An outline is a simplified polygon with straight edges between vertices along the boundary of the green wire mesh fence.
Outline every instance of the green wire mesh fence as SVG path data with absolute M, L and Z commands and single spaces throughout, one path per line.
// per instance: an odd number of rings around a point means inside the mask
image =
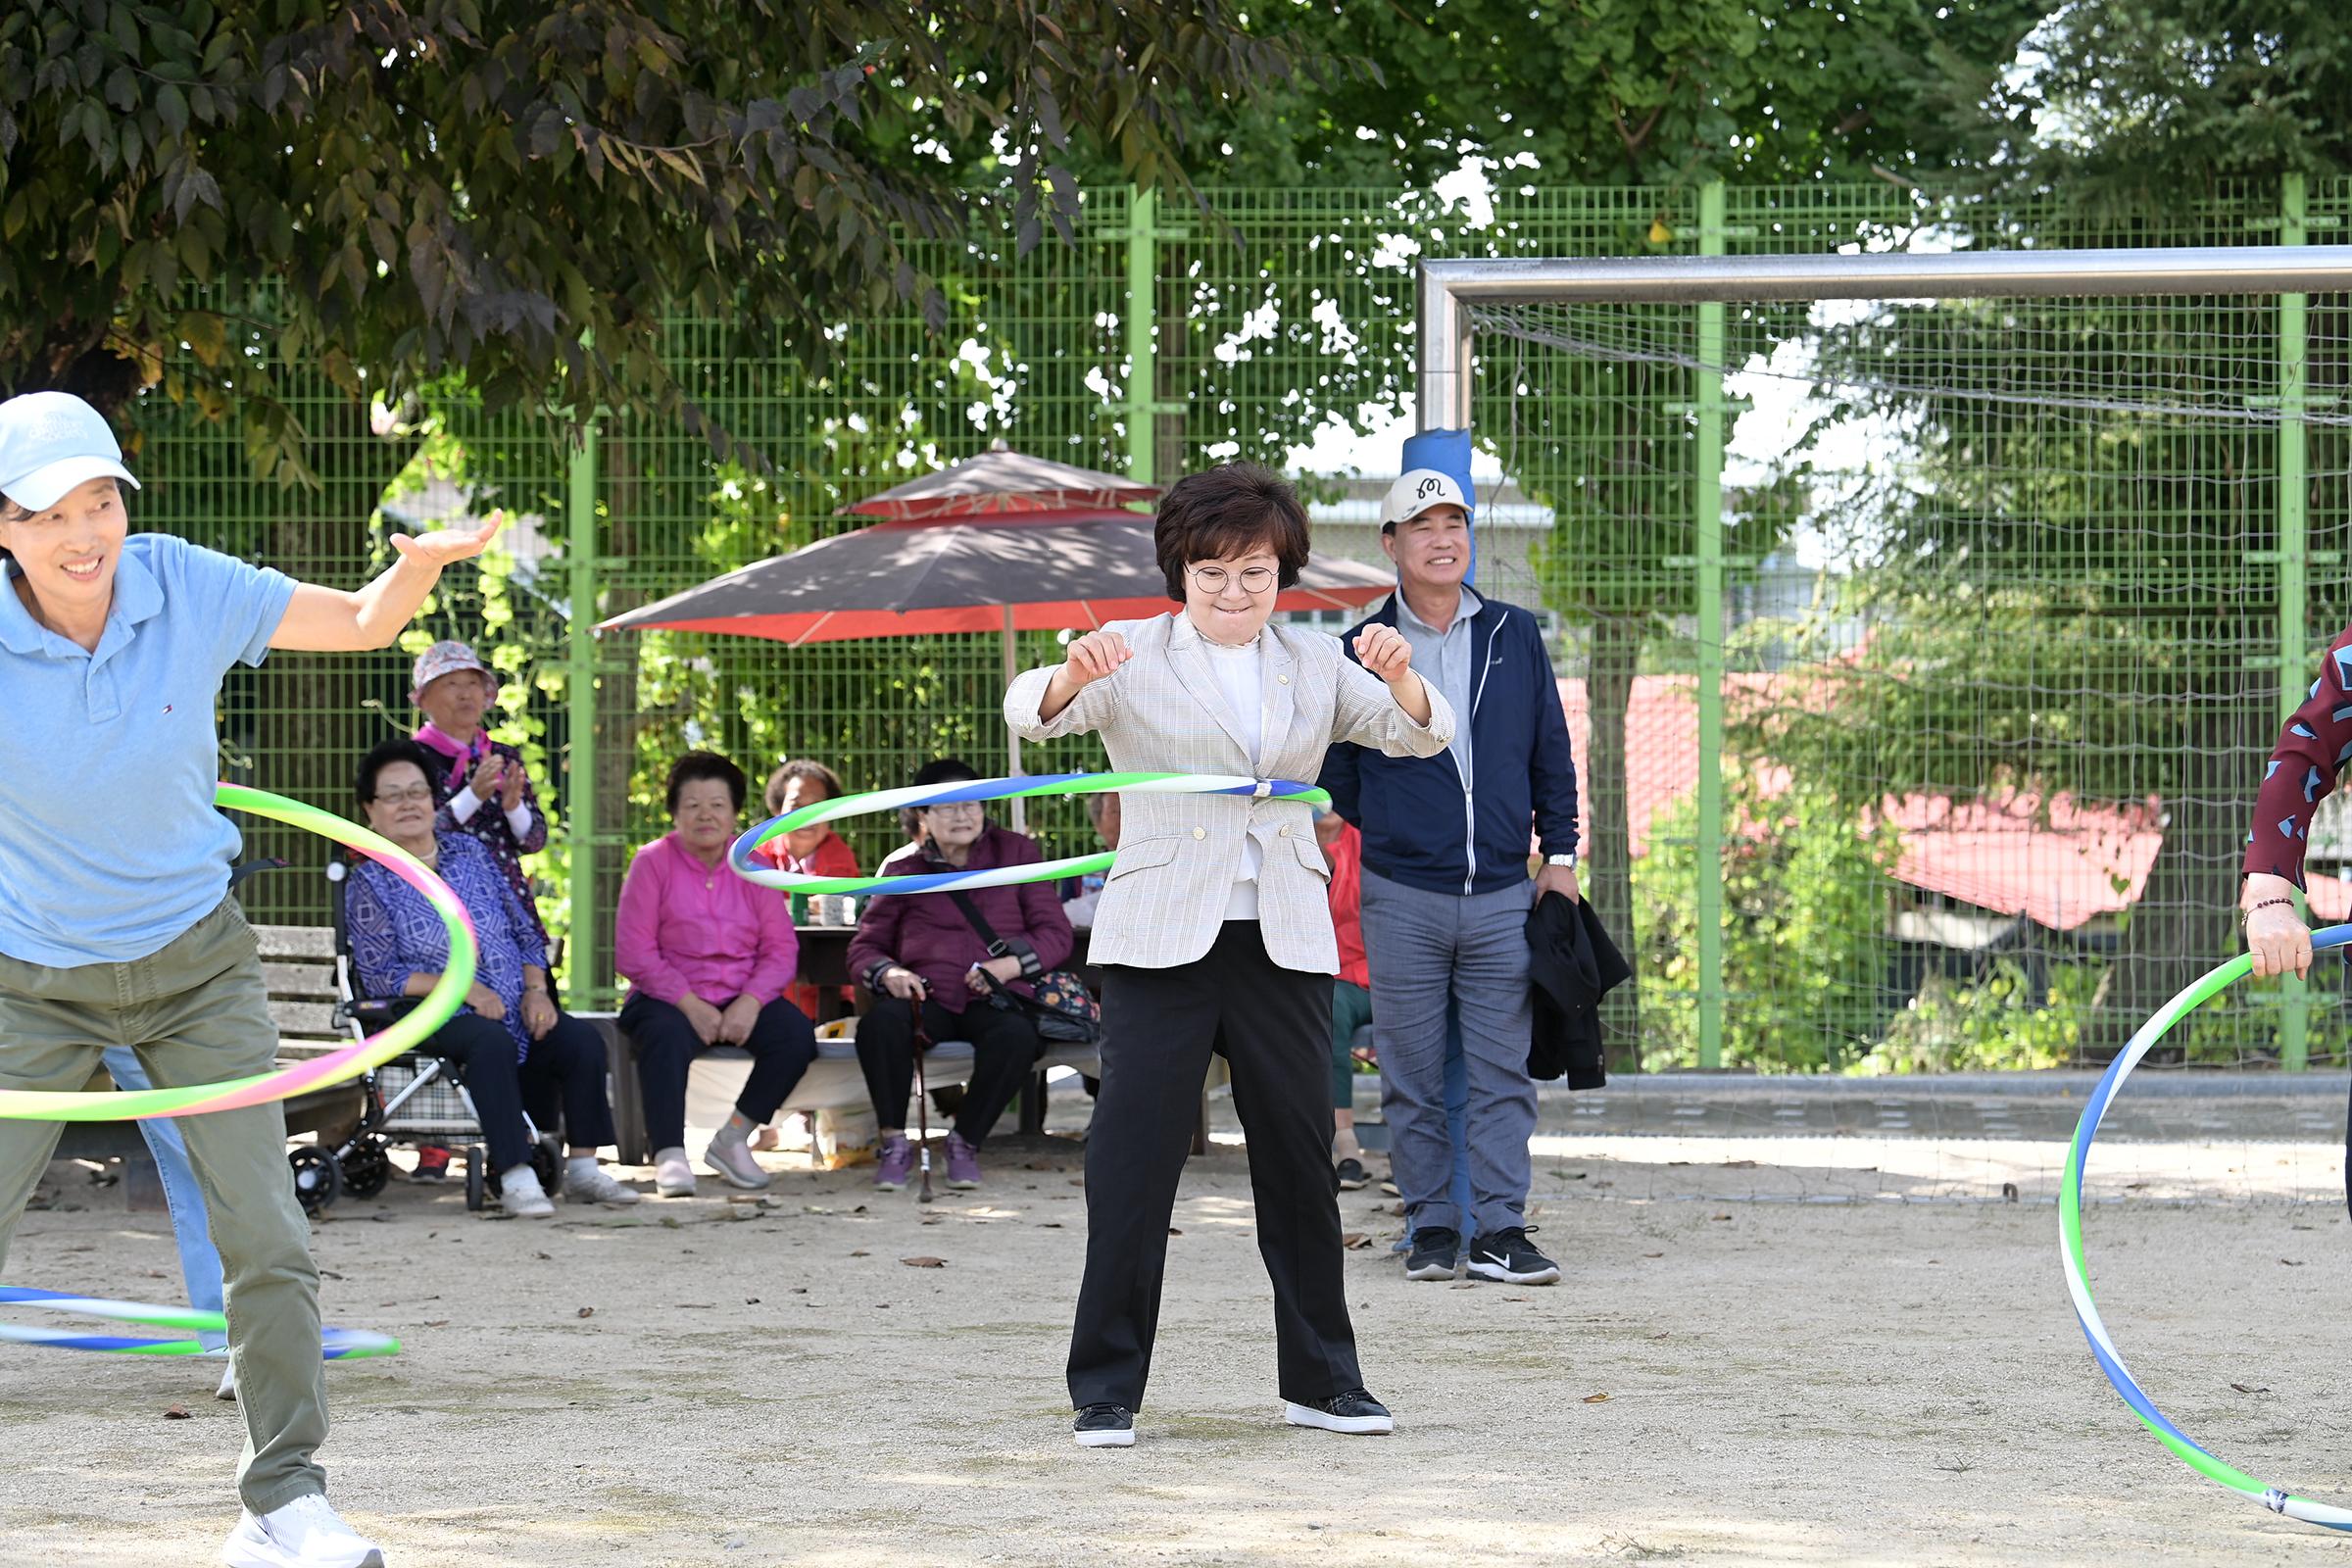
M 1641 967 L 1612 1019 L 1617 1066 L 1864 1070 L 2042 1066 L 2096 1058 L 2175 976 L 2229 950 L 2237 841 L 2288 690 L 2346 617 L 2345 306 L 2341 298 L 1720 307 L 1536 307 L 1482 315 L 1475 431 L 1501 482 L 1482 485 L 1481 585 L 1544 612 L 1583 765 L 1589 890 Z M 693 399 L 768 466 L 729 466 L 688 431 L 607 415 L 587 447 L 559 412 L 480 413 L 462 389 L 372 414 L 319 379 L 292 378 L 320 488 L 255 484 L 239 437 L 154 399 L 138 411 L 139 520 L 329 582 L 356 583 L 384 560 L 390 530 L 499 504 L 518 519 L 487 571 L 454 575 L 395 655 L 281 658 L 232 679 L 222 708 L 223 775 L 347 810 L 359 752 L 411 724 L 407 663 L 434 636 L 467 637 L 506 673 L 498 733 L 524 746 L 558 828 L 536 866 L 577 1001 L 611 1000 L 610 911 L 630 848 L 662 832 L 662 772 L 689 745 L 727 753 L 759 783 L 784 757 L 817 757 L 858 790 L 893 785 L 939 754 L 1004 768 L 998 635 L 805 645 L 674 632 L 586 640 L 576 627 L 854 525 L 843 506 L 992 443 L 1160 480 L 1231 456 L 1282 464 L 1335 427 L 1381 428 L 1410 408 L 1415 265 L 1422 257 L 1810 252 L 1929 246 L 2221 245 L 2337 240 L 2352 204 L 2352 181 L 2225 189 L 2157 220 L 2087 216 L 2066 203 L 1985 210 L 1888 186 L 1689 190 L 1499 188 L 1471 203 L 1384 189 L 1210 190 L 1211 216 L 1112 190 L 1091 196 L 1078 242 L 1018 257 L 993 234 L 928 256 L 952 305 L 944 334 L 907 313 L 843 324 L 832 359 L 812 372 L 739 322 L 677 321 L 670 359 Z M 2301 1064 L 2344 1055 L 2340 989 L 2316 981 L 2306 994 L 2247 996 L 2179 1053 L 2193 1062 Z M 1380 562 L 1358 484 L 1308 474 L 1328 547 Z M 288 872 L 248 885 L 268 919 L 320 919 L 323 879 Z M 1705 506 L 1717 508 L 1727 583 L 1721 615 L 1702 615 L 1695 563 Z M 1043 803 L 1029 819 L 1051 852 L 1090 841 L 1075 803 Z M 1025 751 L 1031 772 L 1099 765 L 1085 741 Z M 870 818 L 846 834 L 868 866 L 898 845 L 896 824 Z M 1703 495 L 1701 442 L 1720 429 L 1724 485 Z M 1022 663 L 1055 658 L 1053 633 L 1020 634 Z M 2315 869 L 2352 857 L 2352 843 L 2315 836 Z M 1714 832 L 1697 832 L 1702 777 L 1721 800 Z M 1700 682 L 1720 695 L 1721 725 L 1700 723 Z M 254 851 L 313 852 L 255 827 Z M 1699 923 L 1720 921 L 1718 950 L 1701 965 Z

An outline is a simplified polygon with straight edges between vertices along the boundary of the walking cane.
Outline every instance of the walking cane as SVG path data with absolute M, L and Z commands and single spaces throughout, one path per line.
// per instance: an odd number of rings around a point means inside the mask
M 931 1154 L 928 1145 L 928 1099 L 923 1060 L 933 1043 L 924 1027 L 922 1002 L 918 999 L 908 999 L 913 1017 L 912 1034 L 918 1108 L 918 1148 L 921 1177 L 919 1202 L 927 1204 L 934 1201 L 931 1181 Z

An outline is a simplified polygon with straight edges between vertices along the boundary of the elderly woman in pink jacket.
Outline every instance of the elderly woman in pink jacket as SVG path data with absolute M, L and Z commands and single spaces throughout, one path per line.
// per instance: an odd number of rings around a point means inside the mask
M 618 1019 L 636 1045 L 648 1136 L 656 1149 L 656 1186 L 662 1196 L 692 1196 L 697 1180 L 683 1149 L 686 1081 L 694 1056 L 717 1044 L 735 1044 L 749 1052 L 754 1066 L 734 1111 L 708 1147 L 704 1164 L 735 1188 L 760 1191 L 771 1181 L 747 1145 L 750 1132 L 770 1120 L 816 1055 L 812 1025 L 788 995 L 798 970 L 797 941 L 785 900 L 735 875 L 725 861 L 747 792 L 747 777 L 734 763 L 712 753 L 696 751 L 679 758 L 669 772 L 665 795 L 674 829 L 637 852 L 623 882 L 616 920 L 616 965 L 631 987 Z

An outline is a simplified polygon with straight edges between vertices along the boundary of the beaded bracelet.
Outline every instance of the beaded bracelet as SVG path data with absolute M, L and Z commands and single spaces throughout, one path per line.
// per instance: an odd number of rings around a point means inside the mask
M 2292 898 L 2279 897 L 2259 902 L 2241 911 L 2241 927 L 2249 921 L 2252 913 L 2264 908 L 2282 906 L 2291 907 L 2293 904 Z

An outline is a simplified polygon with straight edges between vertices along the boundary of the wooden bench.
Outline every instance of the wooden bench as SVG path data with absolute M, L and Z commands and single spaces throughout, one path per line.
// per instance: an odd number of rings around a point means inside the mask
M 322 1054 L 351 1041 L 333 1025 L 336 994 L 332 931 L 325 927 L 259 926 L 257 930 L 270 1014 L 279 1029 L 278 1063 L 282 1065 Z M 161 1188 L 143 1138 L 133 1121 L 68 1123 L 55 1157 L 95 1160 L 122 1158 L 133 1208 L 161 1208 Z M 357 1127 L 364 1103 L 364 1090 L 357 1080 L 299 1094 L 283 1102 L 289 1134 L 316 1134 L 321 1142 L 339 1142 Z M 87 1086 L 94 1092 L 112 1091 L 112 1078 L 100 1067 Z

